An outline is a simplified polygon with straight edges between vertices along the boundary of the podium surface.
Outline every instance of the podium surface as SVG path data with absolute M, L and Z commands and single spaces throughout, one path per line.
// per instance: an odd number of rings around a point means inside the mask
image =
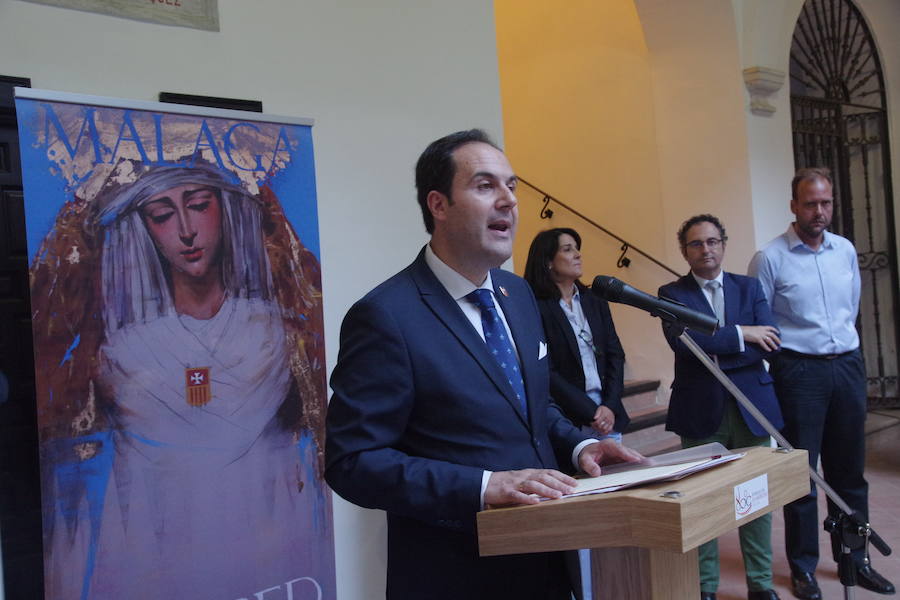
M 594 552 L 595 590 L 600 592 L 596 597 L 651 599 L 695 597 L 700 594 L 696 547 L 722 534 L 807 494 L 810 489 L 806 450 L 780 451 L 766 447 L 748 448 L 744 457 L 674 481 L 652 483 L 621 491 L 549 501 L 534 505 L 484 510 L 477 515 L 479 547 L 481 556 L 590 548 L 605 549 Z M 768 502 L 738 520 L 736 513 L 735 488 L 765 475 Z

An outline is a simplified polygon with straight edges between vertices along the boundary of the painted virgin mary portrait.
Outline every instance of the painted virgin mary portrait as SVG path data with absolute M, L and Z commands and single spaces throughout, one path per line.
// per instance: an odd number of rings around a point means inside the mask
M 57 599 L 160 599 L 237 600 L 278 588 L 285 599 L 333 597 L 333 555 L 330 500 L 322 479 L 322 422 L 325 406 L 320 273 L 317 258 L 302 245 L 268 186 L 250 194 L 238 179 L 197 157 L 180 165 L 149 165 L 125 160 L 112 171 L 92 199 L 75 198 L 61 209 L 31 268 L 33 299 L 43 469 L 46 597 Z

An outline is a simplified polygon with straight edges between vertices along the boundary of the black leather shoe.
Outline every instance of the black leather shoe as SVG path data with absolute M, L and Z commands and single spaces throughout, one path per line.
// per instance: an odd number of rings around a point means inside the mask
M 717 600 L 716 593 L 706 592 L 702 592 L 701 590 L 700 599 L 701 600 Z
M 770 589 L 769 590 L 757 591 L 748 591 L 748 600 L 780 600 L 778 594 L 774 590 Z
M 819 586 L 813 573 L 807 572 L 796 574 L 792 573 L 791 579 L 793 595 L 802 600 L 822 600 L 822 595 Z
M 893 584 L 878 573 L 869 565 L 858 567 L 856 576 L 857 578 L 857 584 L 861 587 L 879 594 L 891 595 L 895 593 L 895 588 Z

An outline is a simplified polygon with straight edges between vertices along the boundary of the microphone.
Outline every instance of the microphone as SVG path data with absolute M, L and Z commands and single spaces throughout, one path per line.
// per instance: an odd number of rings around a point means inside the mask
M 613 277 L 600 275 L 593 280 L 592 291 L 608 301 L 630 305 L 646 311 L 666 321 L 674 322 L 692 330 L 709 335 L 714 334 L 718 328 L 718 322 L 716 318 L 707 314 L 691 309 L 679 303 L 654 296 L 636 289 Z

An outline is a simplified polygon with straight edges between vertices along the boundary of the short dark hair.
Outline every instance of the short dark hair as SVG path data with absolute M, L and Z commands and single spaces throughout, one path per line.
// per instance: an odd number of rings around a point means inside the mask
M 550 275 L 549 264 L 555 257 L 559 249 L 559 239 L 564 233 L 573 237 L 576 243 L 576 247 L 580 250 L 581 246 L 581 237 L 573 228 L 555 228 L 539 232 L 532 241 L 529 250 L 524 274 L 524 278 L 531 286 L 537 298 L 560 298 L 562 294 Z
M 725 229 L 721 222 L 716 216 L 709 214 L 699 214 L 690 218 L 683 223 L 679 229 L 677 234 L 679 245 L 683 250 L 686 246 L 686 233 L 690 228 L 699 223 L 708 222 L 714 225 L 718 230 L 721 238 L 723 242 L 727 241 L 727 237 Z
M 797 200 L 797 192 L 800 184 L 807 181 L 813 181 L 819 179 L 826 180 L 833 188 L 833 181 L 831 175 L 830 169 L 823 167 L 817 167 L 813 168 L 802 168 L 797 171 L 791 182 L 791 199 Z
M 452 154 L 461 146 L 471 143 L 484 143 L 501 150 L 482 129 L 471 129 L 452 133 L 431 143 L 420 156 L 415 167 L 415 182 L 417 190 L 417 199 L 421 209 L 426 230 L 430 235 L 434 230 L 434 220 L 427 204 L 427 196 L 433 190 L 444 194 L 452 203 L 451 192 L 452 182 L 456 172 L 456 163 Z

